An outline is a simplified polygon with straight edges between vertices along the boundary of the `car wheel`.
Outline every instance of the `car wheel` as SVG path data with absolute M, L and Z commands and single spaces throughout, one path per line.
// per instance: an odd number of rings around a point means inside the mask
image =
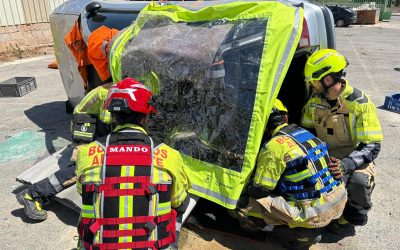
M 340 18 L 340 20 L 339 18 L 336 22 L 336 26 L 339 27 L 343 27 L 344 25 L 344 20 Z

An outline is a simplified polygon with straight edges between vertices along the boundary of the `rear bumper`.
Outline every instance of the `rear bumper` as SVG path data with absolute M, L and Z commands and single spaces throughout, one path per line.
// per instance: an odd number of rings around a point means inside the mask
M 357 22 L 357 16 L 350 18 L 349 19 L 345 21 L 346 25 L 348 25 L 353 24 Z

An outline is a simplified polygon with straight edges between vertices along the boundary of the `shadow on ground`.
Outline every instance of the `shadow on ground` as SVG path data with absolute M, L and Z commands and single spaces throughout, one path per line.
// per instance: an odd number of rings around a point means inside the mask
M 322 236 L 321 243 L 336 243 L 345 238 L 353 236 L 356 234 L 355 228 L 354 227 L 352 228 L 342 232 L 339 234 L 335 234 L 330 232 L 326 229 L 322 232 Z
M 239 250 L 240 249 L 281 249 L 277 243 L 276 245 L 276 240 L 270 237 L 264 232 L 250 232 L 243 230 L 238 221 L 229 215 L 227 209 L 214 203 L 201 198 L 196 205 L 190 216 L 185 223 L 185 227 L 196 233 L 204 240 L 209 242 L 214 240 L 226 248 Z M 183 236 L 183 241 L 186 239 Z
M 385 106 L 383 105 L 376 108 L 378 108 L 378 109 L 390 112 L 400 115 L 400 112 L 398 112 L 385 108 Z
M 199 249 L 221 249 L 221 245 L 222 246 L 227 249 L 238 250 L 246 250 L 251 249 L 255 250 L 272 249 L 277 250 L 284 249 L 277 244 L 274 240 L 267 240 L 263 242 L 258 241 L 249 239 L 250 238 L 238 237 L 230 234 L 226 234 L 222 232 L 208 229 L 191 228 L 191 227 L 184 226 L 182 230 L 180 235 L 179 242 L 180 249 L 196 250 Z
M 47 103 L 35 106 L 31 108 L 24 111 L 25 115 L 34 123 L 40 128 L 39 132 L 45 132 L 45 140 L 47 152 L 51 154 L 55 152 L 59 149 L 66 145 L 59 145 L 71 140 L 71 135 L 69 127 L 70 127 L 71 115 L 66 113 L 65 108 L 65 102 L 61 101 L 57 101 L 55 102 Z M 45 155 L 41 157 L 42 159 Z

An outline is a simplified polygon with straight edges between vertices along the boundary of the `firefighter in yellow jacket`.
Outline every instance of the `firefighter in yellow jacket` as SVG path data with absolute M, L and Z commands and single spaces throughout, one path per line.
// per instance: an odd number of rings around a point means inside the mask
M 339 181 L 335 180 L 328 170 L 329 156 L 326 144 L 304 129 L 295 124 L 287 124 L 288 119 L 286 107 L 277 99 L 267 122 L 266 134 L 272 138 L 264 144 L 258 156 L 255 174 L 247 187 L 246 194 L 241 196 L 239 203 L 239 213 L 249 217 L 248 219 L 253 221 L 255 226 L 269 232 L 269 234 L 282 239 L 285 247 L 294 248 L 308 247 L 317 242 L 321 239 L 319 229 L 329 224 L 332 220 L 340 217 L 347 199 L 344 185 Z M 244 199 L 247 195 L 251 197 L 248 202 Z
M 111 117 L 109 112 L 103 109 L 104 103 L 112 83 L 107 83 L 94 89 L 86 95 L 82 101 L 75 107 L 71 127 L 71 131 L 75 145 L 92 142 L 97 137 L 105 136 L 110 130 Z M 47 216 L 47 212 L 44 208 L 44 204 L 51 200 L 55 195 L 67 188 L 75 184 L 76 180 L 75 171 L 76 167 L 73 161 L 75 161 L 77 149 L 75 147 L 71 159 L 71 164 L 60 169 L 51 175 L 33 184 L 28 188 L 23 190 L 17 194 L 17 199 L 20 204 L 24 206 L 24 210 L 27 216 L 32 219 L 38 221 L 46 220 Z
M 155 148 L 152 140 L 145 130 L 151 112 L 156 110 L 148 104 L 152 94 L 144 85 L 133 79 L 127 78 L 111 88 L 104 107 L 110 111 L 115 128 L 113 132 L 104 138 L 80 147 L 76 163 L 77 167 L 77 187 L 82 196 L 82 205 L 80 225 L 78 229 L 80 237 L 80 244 L 83 249 L 133 249 L 140 248 L 165 249 L 175 242 L 175 227 L 176 213 L 180 214 L 185 211 L 189 200 L 187 195 L 188 183 L 179 153 L 163 144 Z
M 110 130 L 111 117 L 109 112 L 103 108 L 108 91 L 112 85 L 112 80 L 108 68 L 107 54 L 109 42 L 117 31 L 103 26 L 93 32 L 89 38 L 89 54 L 86 53 L 86 45 L 75 41 L 82 39 L 80 32 L 79 19 L 73 28 L 66 38 L 67 45 L 71 45 L 76 57 L 89 57 L 101 78 L 103 84 L 87 93 L 81 101 L 75 108 L 73 114 L 73 119 L 71 125 L 71 131 L 75 145 L 92 142 L 97 137 L 105 136 Z M 76 182 L 75 167 L 75 154 L 76 150 L 74 150 L 70 165 L 61 168 L 51 175 L 33 184 L 33 185 L 17 194 L 17 199 L 20 204 L 24 206 L 24 210 L 27 216 L 32 219 L 38 221 L 44 221 L 47 217 L 47 212 L 44 208 L 44 204 L 51 200 L 56 194 L 71 186 Z M 74 48 L 76 44 L 84 46 L 80 49 Z M 82 60 L 86 66 L 87 60 Z M 86 69 L 84 71 L 86 76 Z
M 331 154 L 335 157 L 330 167 L 331 173 L 338 179 L 344 178 L 348 192 L 348 202 L 341 218 L 330 225 L 329 229 L 334 232 L 339 232 L 346 228 L 351 228 L 355 225 L 365 225 L 368 219 L 367 213 L 371 208 L 371 194 L 374 188 L 375 167 L 373 162 L 380 151 L 383 136 L 380 123 L 378 119 L 375 106 L 367 95 L 360 90 L 351 86 L 347 80 L 343 79 L 345 75 L 343 71 L 348 65 L 347 59 L 336 50 L 328 49 L 323 49 L 310 56 L 306 63 L 305 70 L 305 80 L 314 90 L 314 94 L 303 109 L 302 126 L 311 129 L 315 129 L 317 136 L 328 143 Z
M 92 142 L 97 136 L 103 136 L 109 132 L 111 120 L 110 113 L 102 108 L 112 83 L 108 67 L 107 55 L 109 43 L 117 31 L 103 26 L 95 30 L 89 38 L 89 53 L 86 53 L 86 45 L 75 41 L 83 39 L 80 33 L 79 19 L 73 28 L 66 38 L 67 45 L 73 50 L 73 53 L 76 58 L 81 58 L 83 63 L 82 67 L 87 64 L 87 56 L 93 64 L 102 81 L 102 85 L 90 91 L 74 109 L 71 130 L 73 142 L 77 145 Z M 17 199 L 20 204 L 24 206 L 25 214 L 30 218 L 37 221 L 42 221 L 47 219 L 47 212 L 44 208 L 46 203 L 52 199 L 56 194 L 75 184 L 76 180 L 75 171 L 75 164 L 72 163 L 75 161 L 75 154 L 73 153 L 70 166 L 61 168 L 56 172 L 49 176 L 33 184 L 33 185 L 17 194 Z M 87 76 L 85 69 L 83 72 L 82 77 Z M 83 46 L 77 50 L 76 45 Z

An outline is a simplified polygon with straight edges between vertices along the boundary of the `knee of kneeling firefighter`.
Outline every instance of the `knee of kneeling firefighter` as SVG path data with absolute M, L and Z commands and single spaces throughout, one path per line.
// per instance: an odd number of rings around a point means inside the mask
M 350 177 L 347 187 L 349 202 L 353 204 L 358 207 L 362 207 L 362 208 L 367 210 L 371 208 L 372 204 L 371 199 L 371 195 L 373 188 L 373 182 L 371 178 L 372 177 L 367 174 L 358 172 L 354 172 Z

